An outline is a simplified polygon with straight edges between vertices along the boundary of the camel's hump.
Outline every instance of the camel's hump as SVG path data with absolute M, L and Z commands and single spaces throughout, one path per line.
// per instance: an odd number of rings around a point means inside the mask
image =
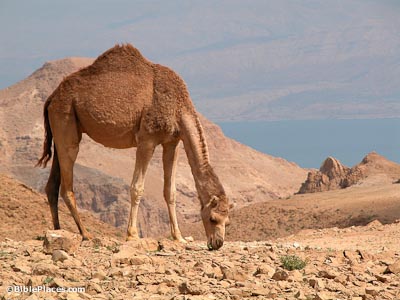
M 116 70 L 114 69 L 123 70 L 135 69 L 140 66 L 141 67 L 151 67 L 152 63 L 143 56 L 138 49 L 128 43 L 129 44 L 116 45 L 99 56 L 93 63 L 91 67 L 97 70 Z

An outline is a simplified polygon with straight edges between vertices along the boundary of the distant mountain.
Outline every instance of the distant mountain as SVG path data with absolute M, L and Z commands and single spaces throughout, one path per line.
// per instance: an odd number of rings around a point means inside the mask
M 44 169 L 33 168 L 41 152 L 43 137 L 43 104 L 45 100 L 65 76 L 93 62 L 91 58 L 68 58 L 46 63 L 27 78 L 8 88 L 0 90 L 0 172 L 9 174 L 40 191 L 44 190 L 50 168 Z M 263 154 L 224 136 L 220 128 L 205 118 L 201 117 L 208 143 L 212 163 L 224 186 L 230 199 L 240 207 L 256 202 L 261 202 L 288 196 L 296 192 L 306 177 L 307 171 L 294 164 L 282 159 Z M 75 182 L 74 186 L 80 208 L 90 210 L 102 220 L 116 226 L 126 227 L 130 202 L 129 189 L 134 167 L 135 149 L 118 150 L 106 148 L 94 142 L 84 135 L 74 172 Z M 166 204 L 162 197 L 163 178 L 162 169 L 162 155 L 158 148 L 151 162 L 146 179 L 144 199 L 140 206 L 139 223 L 142 234 L 146 236 L 168 232 L 168 217 Z M 177 178 L 177 198 L 178 216 L 180 220 L 189 223 L 199 220 L 200 207 L 191 172 L 183 149 L 181 149 L 178 165 Z
M 95 57 L 105 49 L 119 42 L 130 42 L 139 48 L 150 59 L 170 66 L 183 76 L 200 111 L 213 121 L 345 118 L 369 118 L 400 117 L 400 6 L 397 0 L 344 0 L 334 1 L 312 0 L 296 1 L 290 0 L 268 1 L 262 0 L 246 1 L 232 0 L 210 1 L 121 1 L 120 6 L 110 2 L 91 2 L 79 3 L 80 9 L 49 0 L 25 5 L 26 16 L 18 20 L 21 26 L 9 27 L 16 22 L 11 13 L 0 15 L 0 31 L 3 46 L 0 50 L 0 84 L 22 76 L 15 76 L 19 72 L 27 72 L 27 65 L 32 70 L 47 60 L 72 55 L 87 55 Z M 10 4 L 2 11 L 20 11 L 19 4 Z M 42 18 L 43 12 L 51 9 L 51 18 Z M 26 27 L 35 28 L 27 38 Z

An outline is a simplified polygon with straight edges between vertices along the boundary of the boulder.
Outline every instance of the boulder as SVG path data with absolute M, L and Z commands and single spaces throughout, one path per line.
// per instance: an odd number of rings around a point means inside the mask
M 70 254 L 75 252 L 79 247 L 81 243 L 81 236 L 64 230 L 48 230 L 46 233 L 43 244 L 44 252 L 48 254 L 52 254 L 56 250 L 62 250 Z

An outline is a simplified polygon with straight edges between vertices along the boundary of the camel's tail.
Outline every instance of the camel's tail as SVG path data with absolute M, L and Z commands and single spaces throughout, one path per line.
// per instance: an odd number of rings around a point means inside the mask
M 36 167 L 41 165 L 44 169 L 51 158 L 52 156 L 52 143 L 53 137 L 52 132 L 49 121 L 48 112 L 48 107 L 50 103 L 49 98 L 45 103 L 43 112 L 44 118 L 45 138 L 43 146 L 43 152 L 41 157 L 38 161 L 36 165 Z

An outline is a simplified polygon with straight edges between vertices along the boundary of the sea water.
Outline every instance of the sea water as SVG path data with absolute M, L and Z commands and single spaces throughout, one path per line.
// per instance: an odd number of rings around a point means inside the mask
M 400 118 L 392 118 L 390 119 L 351 119 L 339 120 L 335 119 L 323 120 L 252 121 L 246 122 L 222 122 L 218 123 L 226 135 L 261 152 L 280 157 L 296 163 L 305 168 L 319 168 L 325 158 L 332 156 L 338 159 L 347 166 L 352 166 L 360 162 L 363 157 L 370 152 L 375 151 L 393 161 L 400 163 Z

